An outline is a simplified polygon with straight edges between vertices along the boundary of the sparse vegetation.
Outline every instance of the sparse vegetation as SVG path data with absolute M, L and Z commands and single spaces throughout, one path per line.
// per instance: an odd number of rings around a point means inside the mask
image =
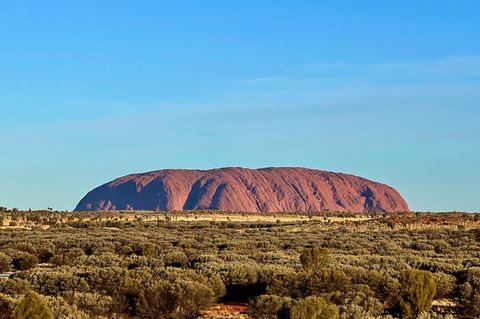
M 239 308 L 238 318 L 340 318 L 345 319 L 368 318 L 471 318 L 480 315 L 480 220 L 473 215 L 455 213 L 447 214 L 426 214 L 360 215 L 331 213 L 305 216 L 280 214 L 262 215 L 210 212 L 194 215 L 190 212 L 162 213 L 95 213 L 25 212 L 5 210 L 0 214 L 6 225 L 14 221 L 16 226 L 4 226 L 0 233 L 0 268 L 7 276 L 0 280 L 0 318 L 19 318 L 30 307 L 32 298 L 47 318 L 92 318 L 215 318 L 212 309 Z

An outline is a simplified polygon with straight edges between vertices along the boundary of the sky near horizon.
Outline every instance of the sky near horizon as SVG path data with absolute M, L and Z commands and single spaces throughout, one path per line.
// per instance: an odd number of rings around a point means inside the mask
M 480 211 L 480 5 L 478 1 L 191 1 L 25 1 L 3 0 L 0 4 L 0 206 L 39 209 L 49 207 L 70 211 L 89 190 L 122 175 L 166 168 L 186 168 L 300 166 L 354 174 L 391 185 L 403 195 L 414 211 Z

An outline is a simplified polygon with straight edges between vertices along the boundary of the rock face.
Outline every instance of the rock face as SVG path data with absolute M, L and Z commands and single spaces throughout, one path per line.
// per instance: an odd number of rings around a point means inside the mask
M 254 212 L 316 212 L 320 211 L 383 212 L 409 211 L 408 205 L 398 192 L 389 186 L 351 175 L 304 168 L 268 168 L 256 169 L 234 168 L 221 168 L 209 170 L 191 170 L 169 169 L 125 176 L 103 185 L 91 191 L 80 201 L 75 210 L 80 211 L 137 210 L 159 210 L 163 211 L 184 210 L 212 210 Z

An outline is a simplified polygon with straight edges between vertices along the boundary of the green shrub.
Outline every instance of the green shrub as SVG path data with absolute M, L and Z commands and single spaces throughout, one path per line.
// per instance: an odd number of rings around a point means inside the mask
M 164 316 L 168 314 L 174 310 L 177 296 L 171 291 L 169 286 L 167 282 L 159 282 L 152 286 L 146 287 L 142 290 L 139 296 L 137 303 L 137 314 L 142 318 L 148 319 L 152 319 Z
M 83 319 L 102 318 L 102 319 L 105 317 L 99 317 L 91 316 L 84 312 L 78 309 L 77 304 L 70 304 L 66 302 L 64 298 L 60 297 L 51 297 L 47 296 L 46 298 L 47 304 L 52 312 L 53 318 L 58 319 Z M 117 317 L 112 317 L 115 318 Z
M 197 282 L 179 280 L 173 283 L 162 281 L 148 287 L 143 288 L 138 298 L 136 309 L 139 316 L 146 319 L 153 319 L 167 317 L 182 319 L 193 318 L 197 315 L 199 310 L 204 309 L 212 303 L 214 294 L 210 288 Z
M 383 304 L 377 299 L 373 297 L 369 296 L 364 293 L 356 291 L 358 292 L 353 292 L 347 293 L 339 308 L 340 314 L 340 318 L 345 319 L 358 319 L 373 318 L 377 318 L 383 313 L 384 309 Z
M 10 271 L 12 266 L 12 258 L 0 252 L 0 272 L 3 272 Z
M 407 270 L 402 275 L 400 281 L 402 290 L 400 291 L 399 302 L 399 307 L 406 318 L 419 315 L 422 312 L 426 312 L 430 311 L 432 303 L 436 290 L 433 274 L 427 271 L 415 270 Z
M 338 291 L 344 291 L 348 289 L 350 281 L 349 277 L 342 271 L 334 269 L 326 268 L 328 269 L 320 269 L 313 272 L 308 272 L 302 276 L 304 284 L 302 288 L 306 295 L 318 295 L 322 293 L 328 293 Z
M 266 291 L 268 295 L 269 294 L 285 296 L 300 297 L 302 294 L 302 286 L 304 283 L 304 278 L 298 273 L 291 271 L 288 272 L 276 274 L 270 278 Z
M 13 311 L 16 309 L 17 305 L 17 301 L 16 299 L 6 295 L 2 294 L 0 294 L 0 319 L 11 319 L 13 314 Z
M 334 305 L 329 303 L 322 298 L 314 296 L 311 296 L 304 299 L 297 301 L 294 305 L 291 310 L 290 319 L 339 319 L 338 307 Z
M 290 311 L 292 303 L 292 299 L 288 297 L 282 297 L 274 295 L 261 295 L 256 298 L 251 304 L 254 315 L 259 316 L 266 319 L 277 319 L 275 318 L 284 319 L 288 319 L 290 316 Z
M 466 282 L 460 286 L 460 296 L 462 301 L 462 305 L 461 307 L 464 314 L 466 315 L 478 317 L 480 316 L 480 267 L 472 267 L 466 271 Z
M 19 277 L 28 281 L 32 289 L 44 295 L 52 295 L 50 296 L 61 295 L 70 291 L 74 291 L 79 292 L 87 290 L 87 284 L 84 279 L 80 278 L 75 274 L 64 269 L 60 270 L 51 270 L 42 272 L 34 273 L 30 271 L 19 274 Z
M 174 251 L 170 252 L 165 255 L 165 266 L 180 267 L 185 267 L 188 262 L 188 258 L 184 252 L 180 250 L 178 251 Z
M 79 308 L 88 313 L 93 317 L 99 317 L 103 315 L 108 315 L 111 311 L 112 306 L 113 302 L 110 296 L 103 295 L 96 293 L 85 293 L 77 292 L 71 294 L 71 301 Z
M 308 271 L 313 270 L 317 270 L 328 265 L 331 261 L 331 257 L 328 249 L 322 248 L 307 248 L 301 253 L 300 257 L 300 261 L 304 269 Z
M 50 258 L 50 262 L 55 265 L 59 266 L 72 264 L 76 259 L 84 255 L 84 251 L 82 249 L 78 248 L 73 248 L 66 251 L 55 254 L 51 257 Z
M 39 249 L 38 254 L 39 262 L 44 263 L 48 263 L 54 255 L 54 254 L 51 249 L 48 248 L 48 247 L 44 247 Z
M 226 288 L 220 276 L 216 275 L 212 275 L 207 279 L 207 283 L 214 293 L 215 298 L 220 298 L 224 296 L 226 292 Z
M 456 289 L 456 278 L 453 276 L 442 272 L 438 272 L 433 274 L 435 282 L 436 288 L 436 292 L 435 297 L 438 298 L 451 298 L 455 289 Z
M 22 279 L 18 278 L 12 278 L 8 280 L 4 280 L 0 281 L 0 293 L 8 295 L 19 295 L 26 294 L 29 290 L 30 292 L 30 287 L 28 282 Z
M 18 255 L 14 257 L 12 261 L 13 267 L 17 270 L 27 270 L 36 267 L 38 263 L 38 258 L 30 253 L 22 252 L 18 254 Z
M 13 315 L 13 319 L 53 319 L 52 314 L 45 301 L 41 296 L 32 291 L 26 294 L 20 302 L 18 306 Z

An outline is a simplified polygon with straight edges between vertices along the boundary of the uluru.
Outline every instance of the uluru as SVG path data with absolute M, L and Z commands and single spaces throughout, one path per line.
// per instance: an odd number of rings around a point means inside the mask
M 319 212 L 323 211 L 354 212 L 399 212 L 410 211 L 407 203 L 397 191 L 390 186 L 352 175 L 305 168 L 271 168 L 251 169 L 234 167 L 203 170 L 168 169 L 124 176 L 96 188 L 88 193 L 76 206 L 75 211 L 153 210 L 167 211 L 194 210 L 213 210 L 247 212 Z

